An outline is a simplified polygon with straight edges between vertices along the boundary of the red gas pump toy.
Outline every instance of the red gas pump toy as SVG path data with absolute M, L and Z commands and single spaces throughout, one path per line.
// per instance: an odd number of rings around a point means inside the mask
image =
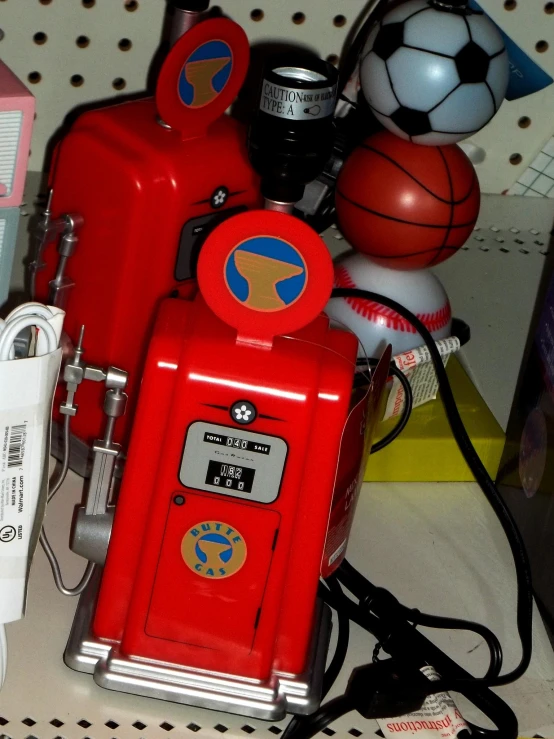
M 235 216 L 216 228 L 203 246 L 198 263 L 199 294 L 192 301 L 169 299 L 162 303 L 150 346 L 112 535 L 102 579 L 82 595 L 65 657 L 68 666 L 94 674 L 95 682 L 108 688 L 276 720 L 287 712 L 308 713 L 318 706 L 329 635 L 329 615 L 316 599 L 342 437 L 350 406 L 358 342 L 353 334 L 332 328 L 322 310 L 331 292 L 333 275 L 331 258 L 321 238 L 301 221 L 280 212 L 256 211 Z
M 88 356 L 96 365 L 125 367 L 131 379 L 128 389 L 132 411 L 157 306 L 161 300 L 180 288 L 193 275 L 200 246 L 211 229 L 230 215 L 260 204 L 258 177 L 249 163 L 245 127 L 224 113 L 233 101 L 245 78 L 249 59 L 249 44 L 239 25 L 226 18 L 200 20 L 200 13 L 181 10 L 186 5 L 200 9 L 209 3 L 193 1 L 176 3 L 174 33 L 175 41 L 159 77 L 155 99 L 142 99 L 81 114 L 56 151 L 51 182 L 52 196 L 39 232 L 38 254 L 31 273 L 38 297 L 67 310 L 65 328 L 76 345 L 80 328 L 85 323 Z M 90 444 L 102 420 L 102 386 L 87 382 L 81 389 L 82 409 L 73 422 L 72 467 L 83 474 Z M 127 415 L 117 427 L 118 441 L 128 438 Z M 60 238 L 58 252 L 46 244 Z M 75 459 L 79 448 L 84 459 Z

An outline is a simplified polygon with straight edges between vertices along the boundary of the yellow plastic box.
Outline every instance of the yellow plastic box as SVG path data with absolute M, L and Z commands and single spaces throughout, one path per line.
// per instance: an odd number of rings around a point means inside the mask
M 411 418 L 401 435 L 390 445 L 383 450 L 370 456 L 364 480 L 379 482 L 472 481 L 474 477 L 462 456 L 454 439 L 440 397 L 413 410 Z M 495 418 L 456 358 L 452 356 L 446 368 L 463 422 L 480 457 L 492 478 L 496 478 L 505 441 L 505 435 Z M 376 438 L 380 438 L 390 431 L 398 421 L 397 417 L 381 423 L 377 429 Z

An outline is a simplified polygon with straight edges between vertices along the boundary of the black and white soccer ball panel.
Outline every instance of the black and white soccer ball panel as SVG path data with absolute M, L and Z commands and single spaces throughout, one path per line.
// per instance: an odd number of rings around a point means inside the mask
M 454 143 L 470 136 L 487 124 L 499 109 L 507 90 L 509 75 L 509 63 L 502 36 L 485 14 L 469 14 L 451 13 L 437 10 L 425 0 L 411 0 L 389 12 L 370 33 L 363 51 L 360 74 L 363 93 L 376 116 L 385 127 L 403 138 L 420 144 L 437 145 Z

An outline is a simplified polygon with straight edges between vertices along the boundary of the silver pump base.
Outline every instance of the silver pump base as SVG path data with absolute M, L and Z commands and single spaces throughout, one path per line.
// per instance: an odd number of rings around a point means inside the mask
M 64 657 L 66 665 L 75 670 L 91 674 L 98 685 L 107 689 L 242 715 L 275 722 L 283 719 L 287 713 L 306 715 L 314 712 L 319 707 L 323 678 L 331 631 L 331 610 L 322 603 L 318 603 L 316 626 L 310 651 L 308 670 L 302 675 L 275 673 L 265 682 L 242 677 L 123 656 L 119 653 L 117 644 L 101 641 L 92 635 L 91 627 L 101 576 L 98 572 L 80 598 Z

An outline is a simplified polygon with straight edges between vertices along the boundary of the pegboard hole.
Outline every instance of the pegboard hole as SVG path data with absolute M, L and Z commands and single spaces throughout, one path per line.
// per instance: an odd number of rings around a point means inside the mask
M 83 85 L 84 83 L 84 79 L 82 75 L 78 74 L 75 74 L 71 76 L 70 80 L 70 84 L 74 87 L 79 87 Z
M 146 727 L 147 729 L 147 725 L 142 722 L 138 720 L 134 723 L 133 722 L 133 727 L 139 731 L 143 731 Z
M 28 717 L 24 719 L 20 722 L 29 727 L 30 727 L 34 726 L 37 722 L 33 719 L 29 717 Z
M 4 726 L 8 724 L 9 722 L 8 720 L 1 716 L 0 717 L 0 726 Z
M 545 4 L 544 9 L 545 13 L 550 14 L 554 14 L 554 2 L 549 2 Z
M 200 731 L 202 727 L 194 723 L 188 724 L 186 728 L 195 733 L 199 732 Z
M 241 731 L 247 734 L 251 734 L 255 732 L 255 728 L 252 727 L 248 725 L 245 725 L 241 727 Z
M 50 724 L 56 728 L 59 728 L 63 726 L 65 724 L 62 721 L 56 718 L 55 718 L 49 722 Z
M 520 164 L 522 164 L 521 163 L 523 159 L 522 155 L 518 153 L 515 153 L 510 156 L 509 160 L 512 165 L 516 166 Z
M 130 39 L 126 38 L 121 38 L 118 44 L 118 48 L 122 51 L 129 51 L 132 47 L 132 42 Z
M 549 48 L 549 43 L 545 40 L 541 40 L 536 43 L 535 50 L 540 53 L 545 53 Z
M 297 12 L 293 14 L 292 18 L 292 22 L 297 25 L 303 24 L 305 22 L 306 18 L 305 14 L 302 12 Z
M 339 56 L 336 54 L 330 54 L 330 55 L 326 57 L 326 61 L 331 64 L 336 66 L 338 64 L 339 60 Z
M 531 119 L 527 116 L 522 116 L 518 121 L 518 126 L 521 128 L 528 128 L 531 124 L 532 123 Z
M 28 81 L 32 84 L 39 84 L 42 79 L 42 75 L 37 71 L 32 71 L 28 76 Z
M 347 18 L 344 15 L 340 14 L 334 17 L 333 22 L 334 26 L 339 28 L 345 26 L 347 22 Z
M 518 250 L 520 251 L 519 252 L 524 255 L 528 255 L 530 253 L 529 250 L 522 248 Z
M 225 733 L 228 731 L 228 727 L 224 725 L 220 724 L 216 724 L 218 725 L 214 726 L 214 729 L 220 733 Z
M 78 726 L 85 729 L 89 728 L 92 724 L 85 719 L 83 719 L 78 722 L 77 723 Z
M 167 722 L 162 722 L 164 723 L 160 724 L 160 728 L 167 732 L 168 732 L 172 731 L 175 727 L 169 723 Z
M 89 46 L 90 42 L 90 38 L 84 35 L 80 35 L 76 40 L 76 45 L 80 48 L 86 48 Z
M 47 5 L 51 4 L 52 0 L 39 0 L 39 3 L 43 5 Z
M 328 727 L 327 727 L 320 732 L 327 736 L 334 736 L 336 732 L 332 729 Z
M 125 9 L 129 12 L 133 12 L 137 10 L 139 6 L 139 3 L 135 0 L 126 0 L 124 5 Z
M 34 43 L 38 45 L 42 45 L 46 43 L 48 39 L 47 34 L 43 32 L 38 32 L 34 34 L 33 39 Z
M 116 722 L 112 720 L 110 720 L 105 723 L 105 726 L 113 730 L 117 729 L 119 726 L 120 725 Z
M 112 85 L 112 87 L 116 90 L 121 90 L 125 89 L 126 85 L 127 84 L 125 79 L 120 77 L 113 80 Z
M 505 0 L 504 5 L 504 9 L 508 11 L 513 11 L 517 6 L 517 1 L 515 0 Z
M 264 19 L 264 11 L 261 9 L 253 9 L 250 14 L 251 21 L 258 22 Z
M 88 9 L 94 7 L 96 3 L 96 0 L 82 0 L 82 3 L 83 7 Z

